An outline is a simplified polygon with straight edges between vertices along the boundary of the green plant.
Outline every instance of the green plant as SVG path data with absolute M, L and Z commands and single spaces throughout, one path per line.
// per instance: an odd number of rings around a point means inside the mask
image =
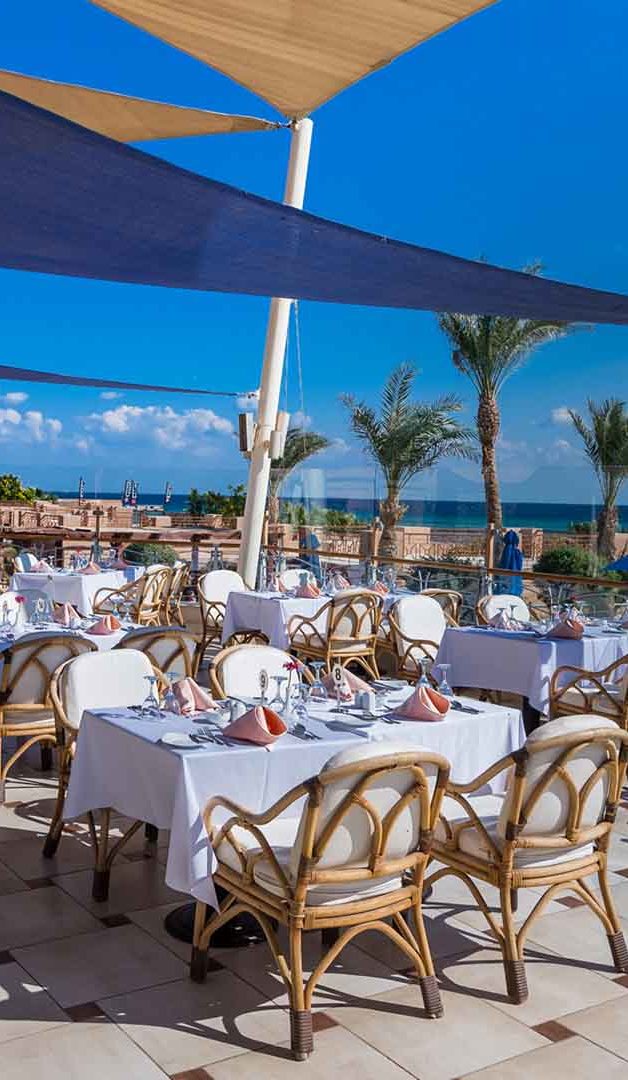
M 572 522 L 570 523 L 567 531 L 578 534 L 587 535 L 593 534 L 596 530 L 596 526 L 594 522 L 590 521 L 584 521 L 582 522 Z
M 271 466 L 268 501 L 269 519 L 272 525 L 278 523 L 280 519 L 280 512 L 279 493 L 282 485 L 291 472 L 313 455 L 329 447 L 330 443 L 328 439 L 321 434 L 296 427 L 288 430 L 283 457 L 271 460 Z
M 596 560 L 585 550 L 575 545 L 566 545 L 546 550 L 534 565 L 534 571 L 562 576 L 595 577 L 597 567 Z
M 585 452 L 597 476 L 602 496 L 602 505 L 597 522 L 597 541 L 598 555 L 606 561 L 615 557 L 615 536 L 618 525 L 617 501 L 623 484 L 628 475 L 628 416 L 624 402 L 613 397 L 597 404 L 589 398 L 587 405 L 590 423 L 573 410 L 568 410 L 575 428 L 582 440 Z
M 16 502 L 26 504 L 32 504 L 39 500 L 43 500 L 56 501 L 56 497 L 50 495 L 38 487 L 32 487 L 23 485 L 20 477 L 15 474 L 0 474 L 0 502 Z
M 407 509 L 399 500 L 404 488 L 415 475 L 434 466 L 444 457 L 453 456 L 470 458 L 475 456 L 472 448 L 473 432 L 461 426 L 453 415 L 461 410 L 461 404 L 455 396 L 447 395 L 432 403 L 413 402 L 411 398 L 416 371 L 410 366 L 403 363 L 391 373 L 382 389 L 379 412 L 349 395 L 342 395 L 341 400 L 349 412 L 351 428 L 383 473 L 388 495 L 380 503 L 379 511 L 383 524 L 379 553 L 382 558 L 394 558 L 396 551 L 395 529 Z
M 189 493 L 187 507 L 189 514 L 195 517 L 201 517 L 205 512 L 206 499 L 196 488 L 192 488 Z
M 228 495 L 213 491 L 208 491 L 205 497 L 205 512 L 211 514 L 219 514 L 228 517 L 235 517 L 240 516 L 244 513 L 244 509 L 246 497 L 246 490 L 244 484 L 228 485 Z
M 488 520 L 501 530 L 503 522 L 496 458 L 496 445 L 500 429 L 499 394 L 506 380 L 521 367 L 529 355 L 542 344 L 564 336 L 573 329 L 568 324 L 551 320 L 535 320 L 493 315 L 471 315 L 450 312 L 438 314 L 439 325 L 453 348 L 452 357 L 455 367 L 469 378 L 477 391 L 478 403 L 476 422 L 482 455 L 482 468 Z M 524 267 L 524 273 L 538 274 L 541 268 L 539 264 Z
M 148 566 L 156 564 L 164 564 L 172 567 L 178 558 L 176 550 L 169 545 L 149 542 L 137 541 L 130 544 L 124 549 L 123 556 L 126 561 L 133 565 L 143 565 Z

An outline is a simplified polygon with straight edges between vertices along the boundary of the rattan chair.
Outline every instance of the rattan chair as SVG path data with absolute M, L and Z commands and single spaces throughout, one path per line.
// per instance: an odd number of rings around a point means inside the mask
M 305 577 L 308 583 L 316 585 L 317 584 L 315 575 L 306 567 L 293 567 L 285 569 L 279 576 L 279 580 L 286 590 L 297 589 L 302 583 L 303 576 Z
M 216 640 L 220 643 L 228 596 L 232 591 L 241 592 L 246 591 L 246 586 L 241 576 L 234 571 L 226 570 L 215 570 L 207 573 L 200 578 L 197 585 L 203 628 L 203 652 L 211 642 Z
M 267 634 L 259 630 L 251 629 L 243 629 L 233 632 L 224 643 L 223 647 L 224 649 L 232 647 L 236 645 L 252 644 L 257 645 L 270 645 L 270 639 Z
M 199 640 L 183 627 L 169 626 L 167 627 L 144 627 L 128 631 L 113 649 L 134 649 L 144 653 L 149 659 L 152 665 L 163 674 L 179 673 L 183 676 L 196 677 L 199 663 Z
M 376 658 L 377 637 L 381 618 L 381 598 L 375 593 L 358 589 L 344 590 L 322 605 L 315 615 L 308 617 L 300 615 L 293 616 L 288 623 L 290 647 L 301 659 L 324 661 L 327 673 L 337 661 L 344 666 L 354 661 L 371 676 L 377 678 L 379 674 Z
M 51 679 L 56 669 L 67 660 L 82 653 L 95 651 L 96 646 L 83 638 L 53 631 L 31 634 L 2 651 L 2 671 L 0 677 L 0 801 L 4 801 L 5 783 L 11 767 L 35 742 L 51 747 L 56 744 L 56 733 L 50 694 Z M 2 754 L 3 742 L 6 737 L 17 737 L 24 740 L 5 762 Z M 42 765 L 49 766 L 42 748 Z
M 529 622 L 531 617 L 530 609 L 524 600 L 519 596 L 512 594 L 491 594 L 479 598 L 476 605 L 476 616 L 478 625 L 488 625 L 493 617 L 504 609 L 509 616 L 512 607 L 514 607 L 514 617 L 521 622 Z
M 50 697 L 53 709 L 57 743 L 60 748 L 59 779 L 57 801 L 43 851 L 44 857 L 51 858 L 55 855 L 63 830 L 63 811 L 80 723 L 85 710 L 141 705 L 148 693 L 147 677 L 153 675 L 155 671 L 147 654 L 131 649 L 120 651 L 113 649 L 67 660 L 54 673 L 50 686 Z M 97 848 L 95 822 L 90 812 L 88 822 L 94 845 Z
M 163 611 L 166 623 L 170 625 L 182 625 L 184 621 L 181 605 L 183 594 L 189 582 L 189 565 L 183 561 L 173 567 L 168 584 L 163 597 Z
M 590 671 L 574 666 L 562 666 L 554 671 L 550 684 L 550 718 L 579 714 L 591 714 L 600 715 L 616 722 L 624 730 L 628 729 L 628 655 L 620 658 L 600 671 Z
M 92 607 L 94 614 L 109 614 L 117 606 L 129 605 L 129 613 L 134 622 L 144 626 L 160 625 L 162 614 L 164 593 L 168 586 L 172 573 L 170 567 L 154 565 L 135 581 L 117 589 L 100 588 L 95 594 Z
M 441 606 L 445 615 L 448 625 L 456 626 L 459 625 L 461 612 L 464 599 L 463 594 L 455 590 L 437 588 L 429 589 L 422 589 L 420 595 L 435 599 Z
M 247 644 L 226 648 L 217 653 L 209 667 L 209 681 L 212 692 L 216 698 L 221 699 L 232 696 L 250 699 L 260 695 L 259 677 L 261 670 L 266 670 L 270 678 L 269 699 L 273 698 L 276 694 L 275 676 L 288 676 L 287 664 L 293 663 L 293 658 L 287 652 L 269 645 L 261 645 Z
M 208 801 L 203 819 L 219 864 L 212 877 L 228 894 L 219 912 L 207 916 L 206 904 L 197 902 L 191 968 L 192 979 L 203 981 L 207 967 L 207 952 L 214 931 L 244 911 L 250 912 L 261 925 L 290 997 L 291 1046 L 295 1059 L 304 1060 L 313 1049 L 311 1002 L 316 985 L 344 947 L 360 934 L 374 929 L 387 936 L 406 954 L 417 974 L 427 1016 L 437 1018 L 443 1011 L 421 910 L 422 885 L 433 833 L 449 771 L 449 764 L 442 756 L 401 743 L 376 750 L 372 745 L 352 747 L 329 759 L 320 774 L 292 789 L 264 813 L 254 814 L 221 796 Z M 302 942 L 305 931 L 339 928 L 339 935 L 304 981 Z M 284 956 L 272 920 L 288 928 L 289 954 Z M 304 798 L 305 804 L 299 818 L 284 818 L 282 813 Z M 403 918 L 403 912 L 412 912 L 413 927 Z
M 436 599 L 422 593 L 415 596 L 405 597 L 397 601 L 388 614 L 390 634 L 395 656 L 396 670 L 397 675 L 414 682 L 421 676 L 421 660 L 435 660 L 443 636 L 448 625 L 446 616 L 440 604 Z
M 628 973 L 628 953 L 609 887 L 607 875 L 608 848 L 628 759 L 628 735 L 606 719 L 590 715 L 565 717 L 547 723 L 529 735 L 522 749 L 500 760 L 467 785 L 449 783 L 431 854 L 445 866 L 429 877 L 426 887 L 451 873 L 466 883 L 483 913 L 502 950 L 508 996 L 516 1005 L 526 1000 L 528 993 L 523 954 L 524 943 L 533 923 L 556 893 L 571 891 L 597 915 L 606 930 L 615 968 Z M 544 891 L 518 931 L 514 923 L 517 889 L 543 887 Z M 474 881 L 485 881 L 500 890 L 501 924 L 493 915 Z M 503 772 L 508 783 L 505 796 L 472 796 Z M 585 879 L 596 874 L 600 891 L 597 896 Z

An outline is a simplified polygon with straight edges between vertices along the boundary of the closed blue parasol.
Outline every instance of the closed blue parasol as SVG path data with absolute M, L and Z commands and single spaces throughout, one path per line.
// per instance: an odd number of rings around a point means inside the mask
M 624 554 L 619 558 L 605 567 L 605 571 L 616 571 L 628 573 L 628 554 Z
M 519 535 L 513 530 L 508 530 L 503 537 L 503 547 L 499 564 L 500 568 L 512 571 L 521 571 L 523 567 L 523 556 L 519 546 Z M 523 590 L 523 582 L 521 577 L 509 577 L 498 581 L 498 592 L 520 596 Z

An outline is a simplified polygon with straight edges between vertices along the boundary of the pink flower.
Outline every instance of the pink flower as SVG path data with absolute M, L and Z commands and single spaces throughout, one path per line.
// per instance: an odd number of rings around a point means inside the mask
M 21 595 L 17 595 L 15 598 L 16 603 L 22 604 L 26 602 L 26 598 L 25 597 Z
M 298 659 L 294 659 L 283 664 L 284 669 L 290 671 L 298 671 L 302 669 L 304 665 Z

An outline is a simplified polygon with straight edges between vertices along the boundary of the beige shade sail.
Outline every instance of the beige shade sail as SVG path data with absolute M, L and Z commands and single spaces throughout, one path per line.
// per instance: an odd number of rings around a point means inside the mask
M 275 122 L 247 116 L 232 115 L 167 104 L 74 85 L 50 81 L 8 71 L 0 71 L 0 89 L 101 134 L 123 142 L 130 142 L 200 135 L 268 130 L 278 126 Z
M 290 118 L 301 118 L 352 84 L 431 37 L 480 10 L 493 5 L 497 0 L 91 0 L 95 5 L 104 8 L 203 61 L 250 89 Z

